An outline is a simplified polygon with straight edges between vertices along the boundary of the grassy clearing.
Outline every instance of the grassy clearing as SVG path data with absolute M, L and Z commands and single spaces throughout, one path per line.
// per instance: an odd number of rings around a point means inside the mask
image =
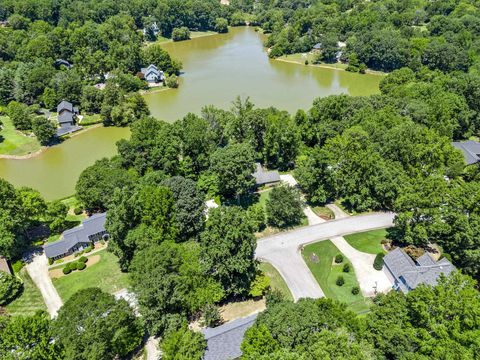
M 104 250 L 93 255 L 100 255 L 100 261 L 94 265 L 82 271 L 72 273 L 66 276 L 58 278 L 52 280 L 61 298 L 66 301 L 76 292 L 83 289 L 93 287 L 98 287 L 104 291 L 109 293 L 113 293 L 129 286 L 128 274 L 121 272 L 118 263 L 118 258 L 114 255 Z
M 95 114 L 91 115 L 83 115 L 83 117 L 79 123 L 79 125 L 86 126 L 102 123 L 103 122 L 102 118 L 100 114 Z
M 347 242 L 353 247 L 359 251 L 371 254 L 376 254 L 381 252 L 386 253 L 382 246 L 381 241 L 385 239 L 387 234 L 386 229 L 378 229 L 380 230 L 375 230 L 359 233 L 348 235 L 344 237 Z
M 347 304 L 350 309 L 358 313 L 364 312 L 368 310 L 368 305 L 361 293 L 354 295 L 350 292 L 354 286 L 359 286 L 354 271 L 353 267 L 350 263 L 350 272 L 346 273 L 343 272 L 343 265 L 350 262 L 344 257 L 344 261 L 340 264 L 333 264 L 334 257 L 341 253 L 331 241 L 322 241 L 317 243 L 306 246 L 302 253 L 305 261 L 315 278 L 324 292 L 326 297 L 338 300 Z M 343 275 L 345 282 L 343 286 L 336 285 L 336 280 L 339 275 Z
M 287 285 L 284 280 L 280 274 L 272 265 L 268 263 L 262 262 L 259 266 L 260 270 L 266 274 L 270 279 L 270 285 L 272 289 L 278 290 L 283 294 L 286 299 L 293 301 L 293 297 Z
M 19 131 L 15 129 L 9 117 L 5 116 L 1 116 L 0 121 L 4 124 L 0 131 L 0 154 L 7 155 L 17 155 L 19 156 L 28 154 L 37 151 L 42 147 L 40 145 L 35 136 L 30 137 L 25 135 Z
M 308 52 L 310 53 L 299 53 L 284 55 L 276 59 L 282 61 L 286 61 L 300 64 L 305 66 L 305 61 L 308 61 L 308 66 L 321 67 L 335 69 L 339 69 L 343 70 L 347 68 L 348 64 L 338 63 L 326 63 L 314 64 L 313 62 L 315 58 L 315 54 Z
M 9 315 L 14 316 L 28 316 L 33 315 L 36 311 L 43 310 L 47 311 L 41 294 L 37 287 L 34 284 L 24 267 L 17 275 L 23 279 L 24 289 L 20 297 L 15 300 L 6 306 L 7 311 Z

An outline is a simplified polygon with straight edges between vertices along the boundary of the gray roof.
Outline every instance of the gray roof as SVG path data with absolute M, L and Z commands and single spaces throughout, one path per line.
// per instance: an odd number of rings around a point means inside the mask
M 431 285 L 435 285 L 440 274 L 448 275 L 449 274 L 456 269 L 445 257 L 437 262 L 426 253 L 414 262 L 411 257 L 399 248 L 397 248 L 384 257 L 384 263 L 386 267 L 391 273 L 397 281 L 398 288 L 405 293 L 413 289 L 422 284 Z
M 58 121 L 59 124 L 72 123 L 74 122 L 73 116 L 73 112 L 66 111 L 62 111 L 64 112 L 59 113 L 58 118 L 57 117 Z
M 317 50 L 321 49 L 322 45 L 321 43 L 318 43 L 314 45 L 313 48 L 313 49 Z
M 256 163 L 256 170 L 252 175 L 255 179 L 257 185 L 261 185 L 278 182 L 281 180 L 278 171 L 265 171 L 261 164 L 260 163 Z
M 57 113 L 59 113 L 63 110 L 66 110 L 70 112 L 73 112 L 73 104 L 67 101 L 64 100 L 60 102 L 57 107 Z
M 157 75 L 161 74 L 160 73 L 158 69 L 154 64 L 150 64 L 147 68 L 141 68 L 141 72 L 146 76 L 148 73 L 152 72 L 156 74 Z
M 240 348 L 244 335 L 245 331 L 253 325 L 258 314 L 254 314 L 247 317 L 230 322 L 214 328 L 207 328 L 202 331 L 207 341 L 207 348 L 203 358 L 203 360 L 223 360 L 236 359 L 242 355 Z
M 57 129 L 56 134 L 57 136 L 61 136 L 65 135 L 78 131 L 82 129 L 82 127 L 74 125 L 71 125 L 65 124 L 63 125 Z
M 468 141 L 462 142 L 453 142 L 452 145 L 463 152 L 466 164 L 469 165 L 476 163 L 480 161 L 480 143 L 475 141 L 469 140 Z
M 96 214 L 87 219 L 83 220 L 82 224 L 74 228 L 65 231 L 62 235 L 61 239 L 57 241 L 44 245 L 45 254 L 49 258 L 55 257 L 69 252 L 72 247 L 80 243 L 90 243 L 89 236 L 105 231 L 105 227 L 106 213 L 99 213 L 101 214 Z

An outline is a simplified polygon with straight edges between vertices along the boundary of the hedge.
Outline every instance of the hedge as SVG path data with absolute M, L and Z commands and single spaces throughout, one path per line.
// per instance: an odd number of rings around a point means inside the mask
M 384 262 L 383 259 L 385 255 L 384 253 L 378 253 L 375 258 L 373 265 L 374 269 L 378 270 L 382 270 Z
M 88 258 L 84 256 L 81 257 L 77 260 L 82 263 L 86 263 L 88 260 Z

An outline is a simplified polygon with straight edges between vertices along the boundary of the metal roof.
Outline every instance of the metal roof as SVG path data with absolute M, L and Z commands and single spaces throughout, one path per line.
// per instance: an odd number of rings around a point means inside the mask
M 252 175 L 255 179 L 257 185 L 261 185 L 278 182 L 281 180 L 278 171 L 265 171 L 261 164 L 260 163 L 256 163 L 256 170 Z
M 202 331 L 207 341 L 207 348 L 203 358 L 203 360 L 226 360 L 235 359 L 241 356 L 242 354 L 240 347 L 246 330 L 251 327 L 254 323 L 258 314 L 254 314 L 247 317 L 236 320 L 214 328 L 207 328 Z
M 90 242 L 89 236 L 105 231 L 105 227 L 106 213 L 99 213 L 101 214 L 96 214 L 87 219 L 83 220 L 82 224 L 74 228 L 65 231 L 62 235 L 61 239 L 57 241 L 44 245 L 45 254 L 49 258 L 55 257 L 67 253 L 71 248 L 77 244 Z
M 452 145 L 463 152 L 466 164 L 469 165 L 476 163 L 480 161 L 480 143 L 472 140 L 467 140 L 469 141 L 461 142 L 452 142 Z

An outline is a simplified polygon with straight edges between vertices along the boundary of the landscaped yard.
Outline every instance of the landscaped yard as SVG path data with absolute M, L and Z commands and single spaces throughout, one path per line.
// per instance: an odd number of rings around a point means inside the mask
M 332 242 L 327 240 L 312 244 L 305 247 L 302 254 L 306 263 L 317 281 L 324 292 L 326 297 L 338 300 L 347 304 L 350 309 L 358 313 L 367 311 L 368 307 L 367 302 L 361 294 L 354 295 L 350 292 L 354 286 L 359 286 L 354 271 L 353 267 L 350 263 L 350 272 L 346 273 L 343 272 L 343 265 L 349 261 L 344 257 L 342 264 L 334 264 L 334 259 L 337 254 L 341 254 Z M 343 286 L 336 285 L 336 280 L 339 275 L 343 275 L 345 282 Z
M 31 279 L 24 267 L 18 274 L 22 278 L 24 285 L 24 289 L 20 297 L 15 300 L 6 306 L 7 311 L 9 315 L 16 316 L 22 315 L 25 316 L 33 315 L 36 311 L 43 310 L 47 310 L 40 292 Z
M 293 297 L 287 285 L 284 280 L 281 276 L 279 272 L 270 264 L 265 262 L 261 262 L 259 266 L 260 270 L 266 274 L 270 279 L 270 285 L 272 289 L 278 290 L 284 295 L 286 299 L 293 301 Z
M 324 206 L 311 206 L 312 209 L 315 214 L 320 217 L 326 220 L 330 220 L 335 218 L 333 211 L 328 208 Z
M 106 250 L 103 250 L 93 255 L 100 255 L 100 261 L 82 271 L 76 271 L 65 276 L 58 278 L 52 279 L 54 285 L 63 301 L 65 301 L 69 298 L 76 292 L 82 289 L 93 287 L 98 287 L 104 291 L 109 293 L 113 293 L 129 286 L 128 274 L 121 272 L 118 264 L 118 260 L 116 256 Z
M 366 232 L 353 234 L 344 236 L 345 239 L 351 246 L 360 251 L 371 254 L 376 254 L 382 252 L 386 253 L 382 246 L 381 241 L 385 239 L 387 233 L 386 229 L 379 229 Z
M 0 120 L 3 124 L 3 127 L 0 131 L 0 154 L 9 155 L 25 155 L 39 150 L 41 146 L 35 137 L 30 137 L 23 134 L 15 129 L 9 117 L 5 116 L 1 116 Z

